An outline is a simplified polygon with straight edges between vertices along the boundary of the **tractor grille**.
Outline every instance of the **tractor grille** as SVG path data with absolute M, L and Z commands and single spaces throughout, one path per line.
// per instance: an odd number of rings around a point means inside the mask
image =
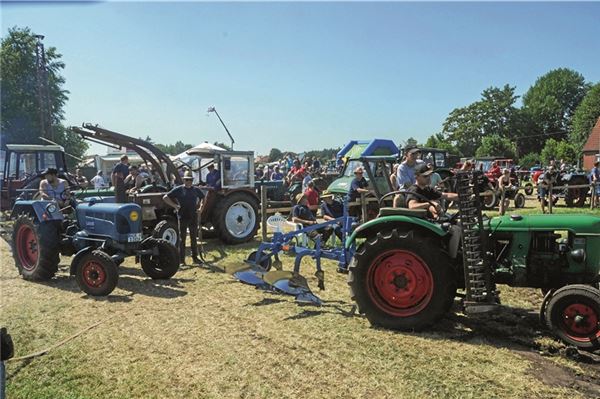
M 459 197 L 458 203 L 461 221 L 464 275 L 466 291 L 466 308 L 493 303 L 495 299 L 495 288 L 491 281 L 491 275 L 485 252 L 483 222 L 481 210 L 481 203 L 480 190 L 483 174 L 477 171 L 473 172 L 462 171 L 457 173 L 457 190 Z

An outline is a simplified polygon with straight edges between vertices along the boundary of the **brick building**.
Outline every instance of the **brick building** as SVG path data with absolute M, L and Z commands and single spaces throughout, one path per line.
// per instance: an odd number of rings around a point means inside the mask
M 587 141 L 583 148 L 583 166 L 585 170 L 592 170 L 593 165 L 596 161 L 600 161 L 600 117 L 591 131 Z

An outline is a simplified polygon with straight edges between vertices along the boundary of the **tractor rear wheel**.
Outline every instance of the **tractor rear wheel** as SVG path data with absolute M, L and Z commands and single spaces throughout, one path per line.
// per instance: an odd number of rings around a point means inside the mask
M 22 277 L 27 280 L 47 280 L 53 277 L 57 271 L 60 260 L 59 250 L 60 230 L 61 228 L 60 221 L 53 221 L 38 223 L 34 223 L 34 219 L 27 215 L 23 214 L 18 216 L 13 225 L 12 246 L 12 250 L 15 263 Z
M 158 251 L 158 255 L 145 255 L 140 257 L 141 266 L 146 275 L 153 279 L 168 279 L 177 273 L 179 266 L 179 256 L 178 249 L 170 243 L 165 240 L 161 239 L 150 238 L 144 242 L 143 248 L 146 249 L 157 247 Z
M 600 348 L 600 290 L 591 286 L 577 284 L 563 287 L 557 290 L 548 301 L 545 312 L 546 320 L 546 325 L 560 338 L 564 341 L 569 344 L 585 350 L 594 350 Z
M 525 194 L 529 196 L 533 194 L 534 188 L 533 184 L 531 182 L 527 182 L 526 184 L 525 182 L 524 188 Z
M 179 233 L 177 221 L 173 219 L 166 219 L 159 222 L 154 228 L 152 235 L 155 238 L 159 238 L 164 240 L 168 242 L 177 248 L 178 248 L 179 244 Z
M 230 194 L 221 199 L 216 205 L 215 214 L 216 214 L 215 227 L 218 232 L 221 239 L 228 244 L 237 244 L 249 241 L 254 237 L 259 227 L 258 214 L 258 201 L 252 194 L 242 191 L 238 191 Z
M 372 325 L 401 330 L 420 330 L 438 321 L 452 306 L 456 291 L 456 279 L 449 263 L 445 260 L 449 256 L 441 251 L 437 242 L 429 237 L 422 237 L 411 231 L 401 234 L 396 230 L 384 233 L 378 233 L 376 237 L 365 242 L 357 251 L 354 260 L 350 263 L 348 281 L 352 299 L 356 302 L 361 313 L 364 313 Z
M 81 290 L 89 295 L 96 296 L 106 296 L 110 294 L 118 284 L 118 267 L 108 254 L 100 250 L 93 250 L 84 255 L 80 258 L 75 266 L 75 273 L 77 282 Z

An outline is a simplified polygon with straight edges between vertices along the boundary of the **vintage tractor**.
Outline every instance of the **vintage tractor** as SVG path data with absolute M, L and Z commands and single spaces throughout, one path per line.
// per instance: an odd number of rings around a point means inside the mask
M 72 260 L 70 270 L 71 275 L 75 275 L 80 288 L 89 295 L 104 296 L 110 294 L 118 283 L 118 266 L 126 257 L 135 256 L 145 273 L 153 279 L 169 279 L 179 270 L 179 256 L 176 248 L 163 239 L 151 238 L 142 239 L 141 207 L 136 204 L 97 203 L 93 200 L 85 203 L 74 204 L 74 219 L 65 218 L 55 201 L 37 200 L 17 200 L 12 211 L 14 222 L 12 240 L 12 250 L 16 265 L 23 278 L 27 280 L 49 280 L 57 272 L 61 254 L 68 256 L 75 255 Z
M 464 306 L 466 313 L 481 313 L 493 310 L 498 306 L 499 300 L 495 284 L 500 283 L 512 286 L 541 288 L 546 294 L 541 309 L 541 320 L 562 340 L 581 349 L 592 350 L 600 347 L 600 217 L 589 215 L 554 215 L 506 216 L 484 219 L 481 213 L 480 188 L 482 175 L 478 172 L 458 172 L 457 181 L 459 213 L 436 220 L 429 219 L 425 210 L 398 208 L 381 208 L 379 217 L 358 227 L 346 243 L 347 246 L 357 244 L 357 250 L 349 269 L 349 282 L 352 298 L 373 325 L 402 330 L 421 330 L 435 323 L 448 311 L 454 302 L 457 288 L 465 288 Z
M 59 177 L 68 181 L 71 186 L 77 186 L 75 179 L 67 173 L 65 154 L 63 147 L 58 145 L 6 144 L 0 151 L 0 179 L 0 209 L 10 211 L 16 198 L 20 196 L 30 197 L 38 191 L 40 182 L 43 177 L 40 173 L 47 168 L 53 168 L 57 169 Z

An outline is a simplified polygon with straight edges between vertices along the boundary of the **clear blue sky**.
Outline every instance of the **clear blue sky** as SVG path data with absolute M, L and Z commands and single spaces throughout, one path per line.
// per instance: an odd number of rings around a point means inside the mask
M 29 26 L 34 32 L 46 35 L 45 44 L 57 47 L 64 56 L 66 87 L 71 93 L 66 109 L 66 124 L 92 122 L 136 136 L 150 135 L 156 142 L 171 143 L 180 140 L 194 144 L 207 140 L 229 142 L 215 115 L 207 116 L 206 109 L 214 104 L 236 138 L 236 148 L 265 153 L 272 147 L 295 150 L 340 146 L 350 139 L 390 138 L 399 143 L 411 136 L 421 140 L 438 131 L 450 110 L 477 100 L 481 91 L 492 85 L 514 84 L 521 95 L 540 75 L 556 67 L 570 67 L 582 73 L 588 81 L 600 82 L 600 3 L 424 3 L 98 3 L 88 4 L 1 4 L 3 36 L 11 26 Z

